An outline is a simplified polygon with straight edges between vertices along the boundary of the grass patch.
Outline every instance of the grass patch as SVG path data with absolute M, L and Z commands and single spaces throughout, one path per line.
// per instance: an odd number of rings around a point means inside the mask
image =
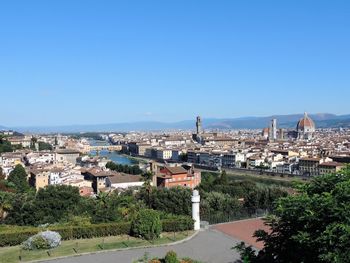
M 194 233 L 192 231 L 183 231 L 185 232 L 170 233 L 162 233 L 161 237 L 151 242 L 143 239 L 122 235 L 124 236 L 113 236 L 101 238 L 83 239 L 62 241 L 62 244 L 57 248 L 50 250 L 36 250 L 30 251 L 22 250 L 20 246 L 6 247 L 0 248 L 0 263 L 8 263 L 19 262 L 20 258 L 22 262 L 37 260 L 53 259 L 57 257 L 77 255 L 83 253 L 128 248 L 147 246 L 167 244 L 172 242 L 181 240 Z

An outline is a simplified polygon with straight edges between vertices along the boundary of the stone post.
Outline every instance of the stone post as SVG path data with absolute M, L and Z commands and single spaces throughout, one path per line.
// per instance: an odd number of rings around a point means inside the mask
M 194 223 L 194 230 L 199 230 L 200 228 L 200 196 L 198 190 L 194 190 L 193 193 L 191 200 L 192 202 L 192 218 L 195 222 Z

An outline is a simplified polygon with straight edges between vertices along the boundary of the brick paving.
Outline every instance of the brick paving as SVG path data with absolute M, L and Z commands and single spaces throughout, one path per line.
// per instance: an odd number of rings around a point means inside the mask
M 269 228 L 265 225 L 264 224 L 262 219 L 258 218 L 254 219 L 250 219 L 233 222 L 215 225 L 216 226 L 212 226 L 212 228 L 225 234 L 236 239 L 241 240 L 254 247 L 260 249 L 262 249 L 264 245 L 263 242 L 257 242 L 253 235 L 256 230 L 262 229 L 268 231 L 269 231 Z

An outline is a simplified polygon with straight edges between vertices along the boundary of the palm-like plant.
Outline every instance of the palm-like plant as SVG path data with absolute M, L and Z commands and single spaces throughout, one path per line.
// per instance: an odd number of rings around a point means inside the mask
M 11 200 L 8 194 L 3 192 L 0 192 L 0 220 L 2 220 L 6 217 L 7 213 L 11 210 L 12 207 Z
M 110 192 L 99 192 L 99 193 L 96 197 L 97 202 L 103 206 L 103 207 L 107 207 L 109 196 Z

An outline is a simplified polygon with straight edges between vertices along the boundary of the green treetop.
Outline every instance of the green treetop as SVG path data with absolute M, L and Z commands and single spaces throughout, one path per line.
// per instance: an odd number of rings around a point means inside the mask
M 7 180 L 12 183 L 13 183 L 17 192 L 25 192 L 29 190 L 30 188 L 27 178 L 28 177 L 26 172 L 23 166 L 19 164 L 15 166 L 14 170 L 11 171 L 9 175 Z
M 267 218 L 266 223 L 271 228 L 271 232 L 260 230 L 254 233 L 258 240 L 265 242 L 265 247 L 256 255 L 251 247 L 245 247 L 244 243 L 235 248 L 240 250 L 243 258 L 249 258 L 249 262 L 253 263 L 258 262 L 327 262 L 350 262 L 350 168 L 348 167 L 339 174 L 335 174 L 320 176 L 313 179 L 309 184 L 305 184 L 298 189 L 300 193 L 279 199 L 273 215 Z

